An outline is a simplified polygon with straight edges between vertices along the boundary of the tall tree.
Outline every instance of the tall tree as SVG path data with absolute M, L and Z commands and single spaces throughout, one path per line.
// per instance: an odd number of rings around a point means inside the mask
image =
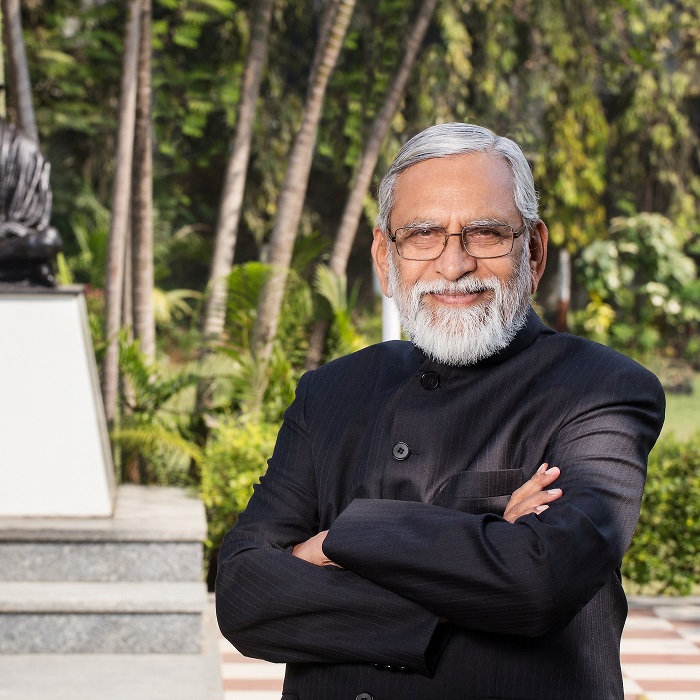
M 288 272 L 306 193 L 317 131 L 328 81 L 338 59 L 355 5 L 355 0 L 336 0 L 333 9 L 333 18 L 325 41 L 319 40 L 313 60 L 309 86 L 301 124 L 293 145 L 278 202 L 277 215 L 271 237 L 268 261 L 271 267 L 271 274 L 262 289 L 257 309 L 256 324 L 254 329 L 252 348 L 257 360 L 264 366 L 271 355 L 273 342 L 277 329 Z
M 7 49 L 9 70 L 9 82 L 16 109 L 18 127 L 33 141 L 38 142 L 38 134 L 34 110 L 32 102 L 32 93 L 23 35 L 21 15 L 20 0 L 2 0 L 1 4 L 4 20 L 3 25 Z
M 546 194 L 543 198 L 543 218 L 549 222 L 550 244 L 558 250 L 558 294 L 556 318 L 557 331 L 566 331 L 572 279 L 572 256 L 605 230 L 606 212 L 602 199 L 606 184 L 606 153 L 609 129 L 603 106 L 595 86 L 601 56 L 590 36 L 596 33 L 596 17 L 585 4 L 574 4 L 570 6 L 537 6 L 540 13 L 538 25 L 547 30 L 540 47 L 548 56 L 547 64 L 550 72 L 548 88 L 557 99 L 545 99 L 540 121 L 543 130 L 539 152 L 534 161 L 533 169 L 536 181 L 546 183 Z
M 104 331 L 107 344 L 104 359 L 102 377 L 102 391 L 107 421 L 111 424 L 116 415 L 119 369 L 119 354 L 118 334 L 120 329 L 126 237 L 128 232 L 135 122 L 135 110 L 137 87 L 137 73 L 140 43 L 141 0 L 131 0 L 129 4 L 129 16 L 124 44 L 123 65 L 119 111 L 119 123 L 114 178 L 112 188 L 112 207 L 108 243 L 105 289 L 105 310 Z
M 337 276 L 345 275 L 348 262 L 362 213 L 364 199 L 369 189 L 383 143 L 403 96 L 408 79 L 436 7 L 438 0 L 423 0 L 413 27 L 406 38 L 403 59 L 386 95 L 384 102 L 372 125 L 357 171 L 354 183 L 348 197 L 336 236 L 329 263 L 330 270 Z M 315 325 L 309 344 L 306 367 L 311 368 L 318 367 L 329 323 L 320 319 Z
M 131 246 L 132 266 L 133 329 L 135 338 L 140 341 L 141 349 L 150 360 L 155 358 L 155 329 L 153 295 L 154 280 L 153 257 L 153 177 L 151 95 L 151 55 L 152 47 L 151 26 L 152 0 L 142 0 L 141 12 L 140 41 L 138 64 L 138 83 L 136 105 L 131 215 L 132 242 Z
M 227 293 L 227 282 L 233 261 L 241 212 L 252 139 L 256 109 L 264 67 L 267 58 L 269 29 L 275 0 L 259 0 L 255 6 L 250 33 L 250 39 L 234 136 L 231 147 L 220 205 L 209 284 L 209 291 L 205 309 L 203 328 L 205 341 L 212 341 L 220 338 L 224 328 Z

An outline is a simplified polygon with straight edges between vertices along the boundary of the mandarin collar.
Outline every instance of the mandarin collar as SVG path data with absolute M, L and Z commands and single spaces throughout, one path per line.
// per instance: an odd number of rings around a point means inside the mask
M 422 350 L 414 345 L 413 348 L 422 369 L 426 366 L 439 367 L 441 372 L 464 371 L 470 369 L 488 368 L 499 365 L 528 348 L 541 333 L 555 333 L 550 329 L 546 327 L 531 306 L 527 311 L 526 321 L 509 345 L 500 351 L 474 364 L 458 366 L 447 365 L 428 358 Z

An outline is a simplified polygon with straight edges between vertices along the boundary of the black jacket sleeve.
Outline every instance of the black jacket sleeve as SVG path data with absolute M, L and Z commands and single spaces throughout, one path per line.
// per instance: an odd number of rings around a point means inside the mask
M 291 547 L 318 533 L 317 495 L 303 408 L 307 379 L 302 377 L 295 401 L 287 411 L 268 470 L 234 529 L 226 536 L 220 553 L 216 586 L 217 617 L 223 634 L 244 654 L 277 662 L 368 662 L 407 668 L 428 675 L 433 664 L 431 643 L 439 617 L 418 604 L 354 572 L 333 567 L 318 567 L 292 556 Z

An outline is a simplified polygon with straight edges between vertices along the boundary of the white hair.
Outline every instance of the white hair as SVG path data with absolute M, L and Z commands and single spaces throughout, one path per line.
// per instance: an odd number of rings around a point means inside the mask
M 508 165 L 513 177 L 513 192 L 515 205 L 529 230 L 538 220 L 538 198 L 531 169 L 523 152 L 517 144 L 508 138 L 498 136 L 486 128 L 476 125 L 453 122 L 433 126 L 421 132 L 409 140 L 400 150 L 381 182 L 378 191 L 379 212 L 375 225 L 385 232 L 389 232 L 391 212 L 395 202 L 394 192 L 398 175 L 409 167 L 425 160 L 479 152 L 492 154 L 501 159 Z

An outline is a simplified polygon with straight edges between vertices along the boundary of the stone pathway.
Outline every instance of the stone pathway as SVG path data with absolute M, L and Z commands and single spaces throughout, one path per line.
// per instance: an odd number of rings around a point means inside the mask
M 621 645 L 621 660 L 626 693 L 625 698 L 631 700 L 700 700 L 700 598 L 667 599 L 661 598 L 630 598 L 630 610 Z
M 675 599 L 644 597 L 631 597 L 630 610 L 621 645 L 621 658 L 625 690 L 625 700 L 700 700 L 700 598 Z M 280 700 L 284 666 L 246 658 L 239 654 L 222 636 L 220 642 L 224 700 Z
M 220 636 L 220 642 L 222 677 L 224 700 L 280 700 L 285 668 L 283 664 L 274 664 L 242 656 L 228 641 Z

